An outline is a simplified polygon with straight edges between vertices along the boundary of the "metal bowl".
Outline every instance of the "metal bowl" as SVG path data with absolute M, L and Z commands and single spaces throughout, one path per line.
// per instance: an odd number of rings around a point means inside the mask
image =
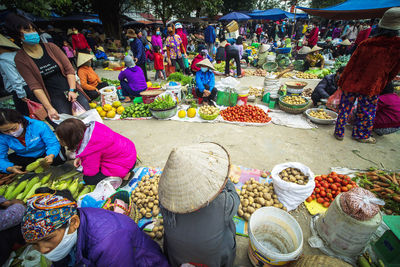
M 336 122 L 338 115 L 336 112 L 326 109 L 322 109 L 324 111 L 334 119 L 319 119 L 309 115 L 310 112 L 312 111 L 316 111 L 321 110 L 321 108 L 310 108 L 305 111 L 306 116 L 313 122 L 319 124 L 325 124 L 330 125 L 328 124 L 333 124 Z

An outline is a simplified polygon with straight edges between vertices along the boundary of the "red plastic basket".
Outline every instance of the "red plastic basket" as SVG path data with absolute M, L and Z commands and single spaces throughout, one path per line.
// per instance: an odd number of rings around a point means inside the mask
M 163 91 L 161 90 L 147 90 L 140 93 L 141 97 L 142 95 L 143 103 L 148 104 L 152 103 L 159 94 L 163 93 Z

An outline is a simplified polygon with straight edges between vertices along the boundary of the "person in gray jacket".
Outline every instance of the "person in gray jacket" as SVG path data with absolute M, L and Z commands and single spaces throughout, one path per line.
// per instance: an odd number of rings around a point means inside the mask
M 161 211 L 164 221 L 164 251 L 171 266 L 180 266 L 184 264 L 191 264 L 197 266 L 219 267 L 224 266 L 233 266 L 236 252 L 236 244 L 235 237 L 236 231 L 233 217 L 236 213 L 241 202 L 233 184 L 228 178 L 230 166 L 229 156 L 224 148 L 214 143 L 201 143 L 194 145 L 181 147 L 173 149 L 165 166 L 159 182 L 159 198 L 161 206 Z
M 4 86 L 5 90 L 13 95 L 13 99 L 16 109 L 22 114 L 28 116 L 29 112 L 26 102 L 29 97 L 26 95 L 32 95 L 25 81 L 20 74 L 17 69 L 14 60 L 16 53 L 16 51 L 20 49 L 18 46 L 4 36 L 0 34 L 0 73 L 3 78 Z

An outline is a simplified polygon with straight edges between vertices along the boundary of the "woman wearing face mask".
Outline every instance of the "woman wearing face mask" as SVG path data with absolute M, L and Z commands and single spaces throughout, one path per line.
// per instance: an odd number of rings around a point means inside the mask
M 152 35 L 151 39 L 151 43 L 153 48 L 157 46 L 161 48 L 161 49 L 163 48 L 163 44 L 161 34 L 160 28 L 158 28 L 160 27 L 156 28 L 155 34 Z
M 167 60 L 168 64 L 174 66 L 175 68 L 177 63 L 178 63 L 181 70 L 183 72 L 188 75 L 190 74 L 189 69 L 184 67 L 183 56 L 187 57 L 186 51 L 184 47 L 181 39 L 179 35 L 175 34 L 173 29 L 172 27 L 168 27 L 168 36 L 166 40 L 167 54 Z
M 26 166 L 39 158 L 44 158 L 47 164 L 58 165 L 65 163 L 65 155 L 60 150 L 60 145 L 56 137 L 47 124 L 41 121 L 22 116 L 21 114 L 14 110 L 8 109 L 0 109 L 0 172 L 22 174 Z M 14 151 L 13 153 L 9 154 L 8 153 L 10 149 Z
M 197 62 L 197 66 L 200 67 L 200 71 L 197 71 L 196 76 L 196 86 L 197 84 L 196 93 L 197 97 L 203 98 L 205 102 L 212 104 L 211 100 L 214 100 L 218 92 L 218 91 L 215 87 L 215 78 L 214 73 L 210 70 L 216 70 L 208 59 L 205 59 L 198 63 Z
M 77 101 L 87 110 L 90 110 L 86 95 L 77 84 L 75 78 L 75 71 L 65 53 L 53 43 L 49 43 L 43 44 L 39 43 L 40 39 L 35 27 L 31 22 L 23 18 L 15 16 L 8 18 L 7 23 L 13 31 L 17 39 L 22 41 L 23 45 L 21 50 L 16 53 L 15 60 L 16 66 L 19 72 L 24 79 L 31 90 L 47 111 L 49 119 L 59 119 L 59 113 L 72 114 L 72 102 Z M 79 94 L 76 93 L 78 88 Z
M 101 82 L 100 78 L 91 66 L 92 60 L 94 55 L 83 53 L 79 53 L 77 63 L 78 71 L 77 71 L 82 87 L 87 95 L 89 96 L 92 101 L 100 96 L 99 90 L 109 85 L 107 82 Z
M 57 191 L 46 188 L 38 188 L 34 196 L 28 199 L 26 212 L 22 222 L 22 233 L 26 242 L 31 244 L 57 267 L 64 266 L 169 266 L 167 261 L 160 248 L 150 237 L 143 233 L 132 219 L 125 215 L 102 209 L 94 208 L 78 208 L 69 190 Z

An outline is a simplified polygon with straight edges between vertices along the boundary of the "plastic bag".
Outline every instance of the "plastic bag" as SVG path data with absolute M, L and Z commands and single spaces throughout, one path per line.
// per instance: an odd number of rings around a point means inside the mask
M 166 66 L 165 64 L 165 68 L 166 76 L 169 77 L 169 75 L 176 72 L 176 70 L 175 66 L 169 65 L 167 64 Z
M 342 94 L 342 90 L 341 89 L 337 89 L 335 93 L 328 98 L 327 104 L 327 108 L 337 112 L 339 104 L 340 104 Z
M 377 214 L 378 214 L 380 210 L 379 205 L 385 205 L 385 202 L 383 200 L 376 198 L 374 194 L 368 190 L 364 189 L 360 187 L 358 187 L 342 194 L 340 198 L 340 204 L 343 211 L 348 215 L 355 219 L 362 221 L 368 220 L 372 218 Z
M 18 259 L 22 260 L 21 266 L 26 267 L 31 267 L 42 266 L 41 261 L 41 253 L 33 248 L 30 244 L 23 252 L 18 258 Z
M 78 116 L 86 112 L 85 108 L 77 101 L 73 101 L 75 102 L 72 102 L 72 115 L 74 116 Z
M 29 117 L 33 119 L 41 120 L 45 120 L 46 116 L 47 118 L 47 113 L 43 105 L 28 99 L 27 101 L 27 105 L 29 110 Z
M 296 162 L 290 162 L 282 164 L 276 165 L 273 169 L 271 173 L 271 177 L 273 181 L 274 190 L 280 202 L 286 207 L 288 211 L 294 210 L 311 195 L 315 187 L 314 177 L 314 173 L 306 166 L 300 163 Z M 300 185 L 293 183 L 284 181 L 279 177 L 279 173 L 283 170 L 290 167 L 299 169 L 303 174 L 309 177 L 308 183 L 305 185 Z
M 80 207 L 90 207 L 101 208 L 105 200 L 113 194 L 115 193 L 117 188 L 119 188 L 122 182 L 122 179 L 118 177 L 108 177 L 99 182 L 96 186 L 95 190 L 92 192 L 84 195 L 79 198 L 77 203 L 79 208 Z
M 188 58 L 184 56 L 183 59 L 184 66 L 185 68 L 189 68 L 189 63 Z
M 63 121 L 67 119 L 72 118 L 78 119 L 82 121 L 86 124 L 87 124 L 92 121 L 103 123 L 103 121 L 98 113 L 95 109 L 90 109 L 92 110 L 87 111 L 82 114 L 78 116 L 74 116 L 67 114 L 59 114 L 59 119 L 57 120 L 53 120 L 54 123 L 59 124 Z

